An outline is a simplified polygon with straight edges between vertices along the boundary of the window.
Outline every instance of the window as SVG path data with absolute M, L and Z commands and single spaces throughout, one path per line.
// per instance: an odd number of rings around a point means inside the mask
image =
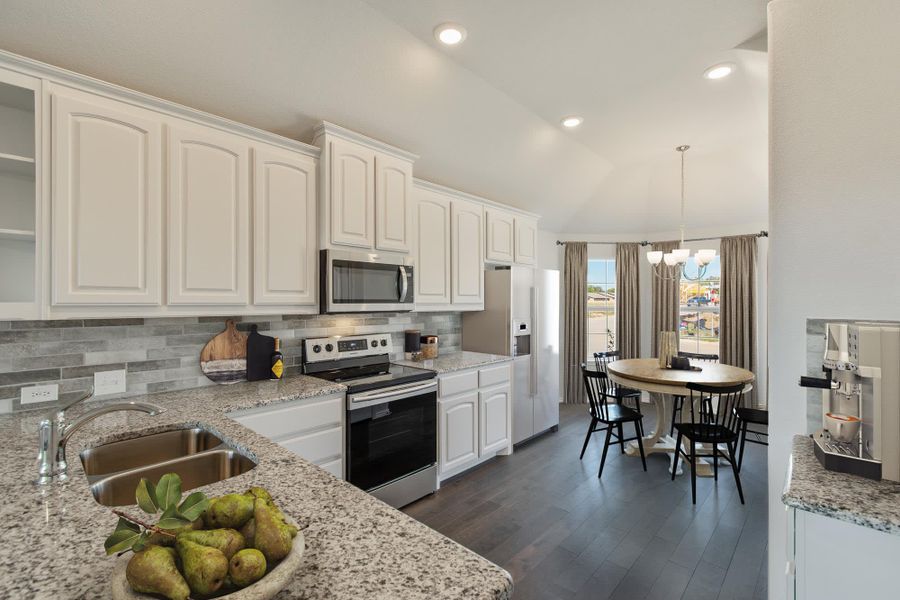
M 680 312 L 679 351 L 708 354 L 719 354 L 720 310 L 720 263 L 718 255 L 708 266 L 704 277 L 698 281 L 688 281 L 682 278 L 680 286 Z M 685 265 L 685 273 L 691 277 L 697 277 L 698 271 L 696 260 L 692 256 Z
M 587 345 L 588 359 L 592 359 L 594 352 L 609 351 L 616 349 L 615 335 L 616 325 L 615 279 L 615 261 L 611 259 L 606 260 L 588 260 L 587 295 Z

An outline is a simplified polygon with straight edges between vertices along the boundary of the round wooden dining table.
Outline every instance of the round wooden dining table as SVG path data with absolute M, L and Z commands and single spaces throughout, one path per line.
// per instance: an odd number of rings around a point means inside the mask
M 688 383 L 697 383 L 715 386 L 726 386 L 745 383 L 745 393 L 752 389 L 754 374 L 750 371 L 737 367 L 715 363 L 692 361 L 692 365 L 700 370 L 679 370 L 660 368 L 658 358 L 644 358 L 640 359 L 623 359 L 610 362 L 606 366 L 609 378 L 619 386 L 649 392 L 651 401 L 655 405 L 656 419 L 656 429 L 642 439 L 646 454 L 659 453 L 669 453 L 674 460 L 675 445 L 676 440 L 669 435 L 673 396 L 690 397 L 690 392 L 686 387 Z M 712 476 L 712 466 L 707 459 L 698 459 L 696 467 L 697 476 Z M 639 455 L 637 444 L 631 441 L 626 454 L 633 456 Z M 680 466 L 677 474 L 682 474 Z

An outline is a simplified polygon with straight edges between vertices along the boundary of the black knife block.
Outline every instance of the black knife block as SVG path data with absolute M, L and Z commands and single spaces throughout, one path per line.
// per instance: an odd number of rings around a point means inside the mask
M 251 325 L 251 331 L 247 339 L 247 356 L 246 360 L 248 381 L 266 380 L 271 378 L 271 358 L 275 348 L 275 338 L 263 335 L 258 333 L 258 325 Z

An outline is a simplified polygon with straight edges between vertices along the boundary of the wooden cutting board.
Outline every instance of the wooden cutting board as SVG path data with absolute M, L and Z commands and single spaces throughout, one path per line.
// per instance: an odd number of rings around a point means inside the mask
M 200 365 L 203 372 L 210 380 L 222 384 L 231 384 L 247 380 L 247 336 L 237 330 L 234 321 L 228 320 L 224 331 L 213 337 L 202 350 L 200 356 Z

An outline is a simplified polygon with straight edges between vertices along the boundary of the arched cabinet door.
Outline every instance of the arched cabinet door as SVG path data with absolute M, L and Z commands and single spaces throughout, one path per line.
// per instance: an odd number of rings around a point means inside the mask
M 330 206 L 331 240 L 333 244 L 372 248 L 374 244 L 375 151 L 358 144 L 335 138 L 329 142 L 330 188 Z
M 486 248 L 485 259 L 490 262 L 511 263 L 514 259 L 514 217 L 512 213 L 493 208 L 486 208 L 485 212 L 486 228 Z
M 457 305 L 471 305 L 475 307 L 483 307 L 484 303 L 483 214 L 483 206 L 477 203 L 459 199 L 453 199 L 452 206 L 451 249 L 452 261 L 452 304 Z
M 173 122 L 169 128 L 168 179 L 168 302 L 174 305 L 206 304 L 211 305 L 246 305 L 249 300 L 249 150 L 250 142 L 245 138 L 181 122 Z
M 417 200 L 416 205 L 417 250 L 415 278 L 417 305 L 447 305 L 451 302 L 450 247 L 451 219 L 451 198 L 429 190 L 416 189 Z
M 317 161 L 313 158 L 270 146 L 256 145 L 253 150 L 254 188 L 253 201 L 254 245 L 254 304 L 316 305 L 316 183 Z
M 380 250 L 408 253 L 412 245 L 413 226 L 412 191 L 412 163 L 390 156 L 379 154 L 375 157 L 376 172 L 375 177 L 376 184 L 375 203 L 375 247 Z
M 52 273 L 52 304 L 59 305 L 156 305 L 161 304 L 162 128 L 158 114 L 100 96 L 53 85 L 51 89 Z

